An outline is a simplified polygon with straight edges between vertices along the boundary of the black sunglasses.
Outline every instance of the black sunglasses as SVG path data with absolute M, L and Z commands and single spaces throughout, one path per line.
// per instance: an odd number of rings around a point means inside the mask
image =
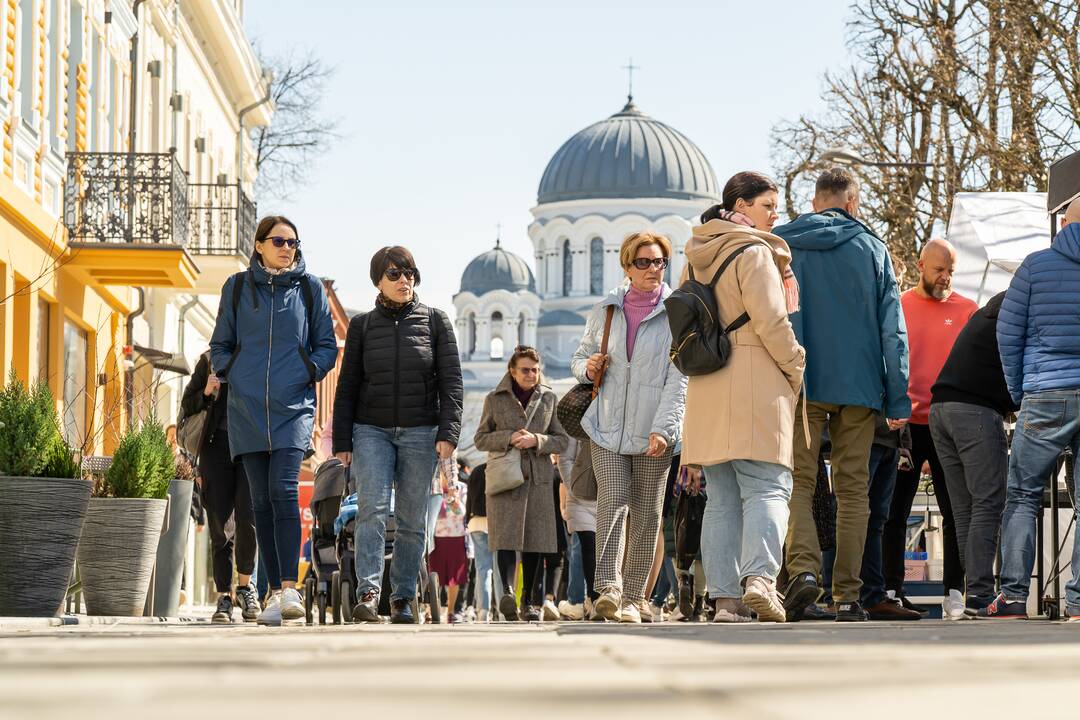
M 387 269 L 384 274 L 386 278 L 393 282 L 398 281 L 403 275 L 410 281 L 415 281 L 417 271 L 413 269 L 401 269 L 392 267 Z
M 299 248 L 300 242 L 297 238 L 288 238 L 280 236 L 270 236 L 265 239 L 271 242 L 275 247 L 280 248 L 287 245 L 291 249 Z
M 635 258 L 632 263 L 634 267 L 640 270 L 645 270 L 652 266 L 658 269 L 665 269 L 668 265 L 668 258 L 663 257 L 659 258 Z

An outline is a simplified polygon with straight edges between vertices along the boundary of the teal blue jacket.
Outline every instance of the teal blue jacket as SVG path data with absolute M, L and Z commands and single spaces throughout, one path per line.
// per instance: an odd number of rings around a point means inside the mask
M 912 407 L 907 393 L 909 369 L 907 333 L 887 245 L 868 228 L 839 208 L 801 216 L 792 222 L 772 229 L 789 244 L 792 254 L 792 268 L 800 287 L 800 310 L 790 317 L 797 337 L 806 350 L 805 387 L 809 401 L 830 404 L 863 406 L 882 413 L 888 418 L 908 418 Z

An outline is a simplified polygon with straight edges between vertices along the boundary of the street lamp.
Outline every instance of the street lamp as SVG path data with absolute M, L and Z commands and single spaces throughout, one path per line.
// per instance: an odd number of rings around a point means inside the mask
M 845 147 L 829 148 L 821 155 L 821 159 L 843 165 L 858 165 L 882 168 L 887 167 L 937 167 L 938 163 L 926 162 L 875 162 L 864 159 L 855 149 Z

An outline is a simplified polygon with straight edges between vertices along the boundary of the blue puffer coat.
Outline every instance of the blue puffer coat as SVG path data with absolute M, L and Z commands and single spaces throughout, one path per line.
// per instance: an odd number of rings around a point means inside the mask
M 294 268 L 274 276 L 264 268 L 256 255 L 252 257 L 249 271 L 229 279 L 223 286 L 214 333 L 210 343 L 212 365 L 218 375 L 229 383 L 228 420 L 230 450 L 234 458 L 246 453 L 265 452 L 281 448 L 310 449 L 316 400 L 315 384 L 336 364 L 338 349 L 327 298 L 321 281 L 305 272 L 305 262 L 299 255 Z M 313 304 L 312 327 L 308 328 L 302 282 L 309 283 Z M 233 282 L 239 277 L 244 283 L 238 308 L 233 309 Z
M 810 402 L 867 407 L 883 413 L 887 418 L 908 419 L 912 409 L 908 394 L 909 363 L 907 332 L 888 248 L 871 230 L 839 208 L 820 213 L 803 214 L 791 223 L 775 227 L 772 232 L 787 241 L 792 255 L 791 267 L 800 285 L 801 310 L 790 317 L 798 341 L 806 350 L 805 388 Z
M 1024 394 L 1054 390 L 1080 388 L 1080 223 L 1072 223 L 1061 230 L 1053 240 L 1050 248 L 1030 254 L 1018 268 L 1007 292 L 998 317 L 997 334 L 1002 364 L 1010 395 L 1017 404 Z

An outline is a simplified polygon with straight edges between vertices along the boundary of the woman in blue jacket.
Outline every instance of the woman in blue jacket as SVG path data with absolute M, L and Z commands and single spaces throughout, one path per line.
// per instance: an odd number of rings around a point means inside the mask
M 298 501 L 298 475 L 301 462 L 310 448 L 316 400 L 315 384 L 336 364 L 338 349 L 323 283 L 307 273 L 295 225 L 283 216 L 271 216 L 261 219 L 255 234 L 255 250 L 248 270 L 230 277 L 223 286 L 215 329 L 210 343 L 212 366 L 222 383 L 228 382 L 228 432 L 231 456 L 242 459 L 250 487 L 259 549 L 273 595 L 257 621 L 263 625 L 303 624 L 303 601 L 296 587 L 301 534 Z

